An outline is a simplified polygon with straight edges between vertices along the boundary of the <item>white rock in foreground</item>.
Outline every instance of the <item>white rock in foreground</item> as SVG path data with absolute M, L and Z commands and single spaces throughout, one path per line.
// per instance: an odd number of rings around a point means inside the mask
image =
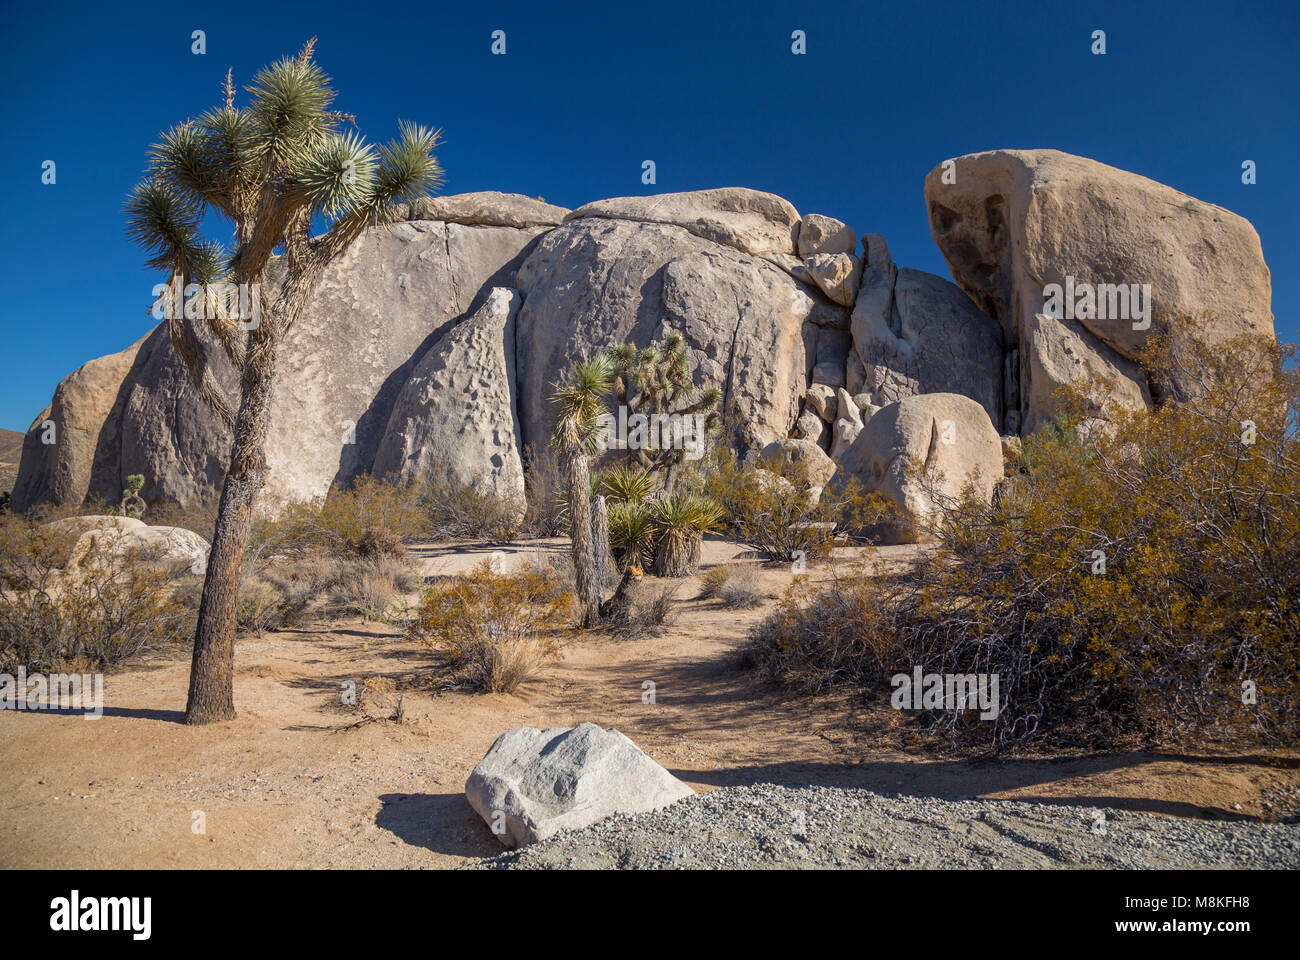
M 615 814 L 657 810 L 694 793 L 691 788 L 656 763 L 623 734 L 587 722 L 573 728 L 518 728 L 500 735 L 466 781 L 466 798 L 506 847 L 519 847 L 549 838 L 561 830 L 582 828 Z

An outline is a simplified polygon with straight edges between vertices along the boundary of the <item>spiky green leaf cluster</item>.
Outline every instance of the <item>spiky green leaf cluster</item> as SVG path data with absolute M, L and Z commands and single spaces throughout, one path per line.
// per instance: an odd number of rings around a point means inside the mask
M 630 502 L 642 503 L 654 492 L 658 485 L 653 473 L 646 468 L 625 463 L 616 463 L 603 472 L 599 478 L 599 492 L 604 494 L 611 503 Z
M 443 183 L 443 171 L 433 153 L 439 141 L 438 130 L 400 121 L 398 137 L 386 145 L 371 146 L 354 130 L 341 129 L 350 118 L 331 109 L 335 95 L 328 76 L 311 58 L 312 42 L 296 57 L 284 58 L 259 71 L 247 89 L 249 105 L 235 106 L 233 85 L 227 87 L 227 103 L 167 129 L 149 149 L 146 177 L 131 193 L 126 203 L 127 234 L 147 251 L 149 266 L 195 275 L 221 276 L 231 262 L 247 272 L 260 272 L 283 237 L 277 235 L 304 209 L 336 222 L 347 219 L 353 224 L 391 221 L 395 203 L 411 203 L 430 195 Z M 213 270 L 217 248 L 199 239 L 199 225 L 209 208 L 232 221 L 243 243 L 256 236 L 262 247 L 251 267 L 237 256 Z
M 601 416 L 607 413 L 604 398 L 612 387 L 616 367 L 608 357 L 602 354 L 575 364 L 565 382 L 559 385 L 551 400 L 554 406 L 552 421 L 553 444 L 562 449 L 580 447 L 587 454 L 596 453 L 604 439 L 604 432 Z

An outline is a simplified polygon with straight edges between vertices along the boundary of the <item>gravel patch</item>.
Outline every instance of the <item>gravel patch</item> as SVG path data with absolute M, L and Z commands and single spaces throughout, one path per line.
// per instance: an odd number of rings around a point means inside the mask
M 463 869 L 795 869 L 1182 868 L 1300 869 L 1300 825 L 1292 816 L 1279 823 L 1201 821 L 1103 808 L 975 799 L 959 801 L 818 786 L 789 787 L 763 784 L 719 789 L 689 797 L 655 813 L 618 816 L 519 850 L 469 864 Z

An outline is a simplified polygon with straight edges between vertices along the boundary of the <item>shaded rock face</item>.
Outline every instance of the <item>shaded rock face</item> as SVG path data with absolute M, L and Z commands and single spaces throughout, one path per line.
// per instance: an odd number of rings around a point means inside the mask
M 1151 329 L 1136 329 L 1130 315 L 1080 316 L 1071 328 L 1074 352 L 1087 354 L 1077 371 L 1103 369 L 1127 372 L 1112 356 L 1133 360 L 1152 333 L 1160 330 L 1158 315 L 1164 310 L 1210 313 L 1217 318 L 1197 334 L 1211 343 L 1245 332 L 1273 334 L 1270 277 L 1255 230 L 1243 218 L 1148 179 L 1089 160 L 1050 150 L 999 150 L 956 158 L 952 183 L 945 183 L 942 165 L 929 173 L 924 187 L 932 234 L 961 288 L 1004 328 L 1008 344 L 1021 351 L 1013 375 L 1024 379 L 1035 356 L 1043 357 L 1042 345 L 1030 350 L 1030 337 L 1045 335 L 1035 316 L 1044 313 L 1044 286 L 1067 283 L 1150 285 Z M 1040 402 L 1051 393 L 1041 381 L 1028 390 L 1011 382 L 1008 391 L 1027 426 L 1046 419 Z M 1048 367 L 1065 376 L 1062 365 L 1039 364 L 1040 375 Z M 1181 391 L 1191 385 L 1175 383 L 1167 386 Z
M 119 491 L 130 473 L 146 477 L 141 496 L 148 502 L 196 503 L 218 490 L 228 464 L 230 432 L 199 397 L 189 375 L 172 346 L 167 330 L 162 324 L 150 333 L 141 352 L 142 361 L 125 383 L 125 403 L 116 428 L 116 442 L 105 451 L 103 468 L 118 475 L 114 485 Z M 216 379 L 233 395 L 238 379 L 222 351 L 200 332 L 201 350 Z
M 1077 322 L 1036 314 L 1029 319 L 1023 340 L 1020 389 L 1026 411 L 1025 432 L 1032 433 L 1064 411 L 1062 398 L 1054 395 L 1059 388 L 1104 377 L 1112 384 L 1106 391 L 1090 391 L 1091 413 L 1104 420 L 1117 405 L 1140 409 L 1151 407 L 1151 397 L 1143 370 L 1137 363 L 1124 357 L 1103 343 L 1088 338 L 1086 330 Z
M 116 424 L 122 412 L 124 384 L 140 356 L 143 340 L 120 352 L 87 362 L 58 385 L 51 404 L 36 418 L 24 439 L 22 458 L 12 497 L 13 509 L 21 511 L 39 503 L 78 504 L 94 494 L 115 499 L 120 497 L 125 478 L 107 468 L 105 448 L 112 446 Z M 54 424 L 52 432 L 44 426 L 48 421 Z
M 333 481 L 346 482 L 371 469 L 391 416 L 393 403 L 425 353 L 494 286 L 512 286 L 517 258 L 540 228 L 521 229 L 418 221 L 367 232 L 323 277 L 301 323 L 288 334 L 277 359 L 286 374 L 278 378 L 272 405 L 273 432 L 266 445 L 270 477 L 265 497 L 273 503 L 324 495 Z
M 524 478 L 515 408 L 515 320 L 521 300 L 516 290 L 495 287 L 477 311 L 442 337 L 415 367 L 399 393 L 374 460 L 373 471 L 375 475 L 396 475 L 408 481 L 445 467 L 455 479 L 515 504 L 521 514 L 525 506 Z
M 623 734 L 587 722 L 573 728 L 519 728 L 501 735 L 473 770 L 465 785 L 466 797 L 504 846 L 514 848 L 545 840 L 560 831 L 588 826 L 612 815 L 656 810 L 693 794 L 692 789 L 656 763 Z
M 991 502 L 994 486 L 1003 474 L 1002 440 L 983 407 L 969 398 L 958 394 L 936 393 L 908 397 L 875 411 L 840 458 L 841 469 L 860 478 L 866 490 L 879 492 L 904 509 L 913 523 L 917 539 L 933 535 L 944 507 L 958 499 L 968 483 L 985 503 Z
M 905 268 L 880 272 L 880 277 L 895 276 L 889 293 L 876 292 L 858 304 L 870 304 L 854 314 L 855 351 L 862 364 L 861 392 L 868 393 L 878 407 L 914 395 L 932 393 L 959 393 L 981 404 L 995 423 L 1002 423 L 1003 344 L 1001 332 L 991 319 L 979 311 L 961 290 L 942 278 L 920 271 Z
M 584 216 L 546 233 L 519 269 L 518 286 L 525 300 L 518 319 L 517 349 L 519 405 L 525 445 L 543 445 L 549 437 L 549 400 L 556 380 L 582 358 L 598 352 L 612 341 L 631 341 L 642 347 L 674 329 L 686 338 L 697 384 L 712 382 L 723 388 L 725 409 L 743 447 L 761 446 L 789 435 L 806 387 L 804 325 L 828 320 L 829 306 L 817 302 L 810 290 L 767 261 L 700 237 L 679 225 Z

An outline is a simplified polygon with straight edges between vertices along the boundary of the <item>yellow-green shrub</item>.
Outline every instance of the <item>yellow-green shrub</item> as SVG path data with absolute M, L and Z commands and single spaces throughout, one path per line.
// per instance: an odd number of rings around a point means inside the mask
M 1150 412 L 1113 411 L 1108 422 L 1097 421 L 1085 388 L 1063 397 L 1066 414 L 1052 427 L 1026 438 L 1017 471 L 992 507 L 968 507 L 952 516 L 938 551 L 905 579 L 841 582 L 800 609 L 788 604 L 755 634 L 755 656 L 775 678 L 811 686 L 842 679 L 882 687 L 895 672 L 998 674 L 1003 710 L 995 721 L 967 726 L 953 713 L 929 719 L 998 748 L 1031 740 L 1073 745 L 1254 736 L 1269 740 L 1295 734 L 1300 723 L 1300 443 L 1297 430 L 1300 390 L 1293 352 L 1264 339 L 1243 338 L 1209 348 L 1183 339 L 1153 342 L 1144 360 L 1158 382 L 1200 378 L 1199 388 Z
M 742 467 L 730 449 L 717 450 L 694 481 L 723 508 L 729 533 L 766 554 L 770 559 L 787 561 L 828 556 L 837 535 L 866 539 L 877 526 L 902 523 L 905 517 L 896 506 L 878 493 L 866 493 L 857 478 L 836 475 L 815 500 L 809 495 L 812 487 L 806 463 L 780 460 Z
M 512 693 L 521 683 L 530 678 L 556 650 L 556 637 L 571 628 L 576 607 L 575 593 L 544 570 L 529 566 L 509 574 L 496 572 L 488 559 L 467 575 L 432 585 L 426 589 L 409 635 L 440 653 L 443 668 L 477 690 Z
M 32 671 L 60 670 L 68 663 L 106 669 L 141 652 L 160 645 L 193 639 L 194 613 L 179 597 L 178 585 L 195 579 L 186 572 L 168 574 L 127 554 L 107 553 L 70 571 L 65 568 L 76 538 L 76 532 L 45 527 L 36 517 L 0 515 L 0 672 L 13 674 L 20 665 Z

